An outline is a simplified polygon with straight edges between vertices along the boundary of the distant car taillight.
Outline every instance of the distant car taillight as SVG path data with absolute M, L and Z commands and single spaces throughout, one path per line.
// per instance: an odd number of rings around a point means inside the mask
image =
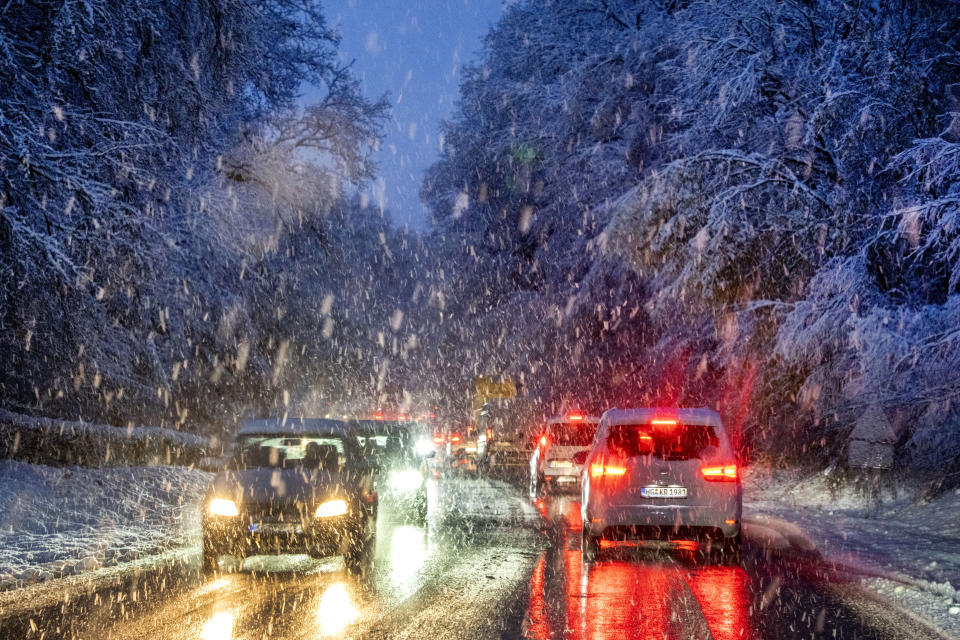
M 700 471 L 705 480 L 719 482 L 732 482 L 738 480 L 738 470 L 736 465 L 725 465 L 721 466 L 702 467 Z
M 493 432 L 492 428 L 488 427 L 487 429 L 486 427 L 486 436 L 488 440 L 492 440 Z
M 461 438 L 458 434 L 454 434 L 449 437 L 449 441 L 453 443 L 457 443 L 460 442 Z
M 546 435 L 542 435 L 539 440 L 539 444 L 541 448 L 547 447 L 546 446 L 548 441 Z
M 433 442 L 436 444 L 441 444 L 443 441 L 443 437 L 439 435 L 435 435 L 433 438 Z

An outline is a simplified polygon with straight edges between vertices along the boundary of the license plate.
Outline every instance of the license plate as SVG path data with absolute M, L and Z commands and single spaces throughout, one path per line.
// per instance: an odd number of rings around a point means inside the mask
M 569 483 L 576 482 L 577 478 L 573 476 L 561 476 L 557 477 L 557 482 L 560 483 Z
M 683 487 L 643 487 L 641 490 L 641 496 L 648 498 L 687 498 L 687 488 Z
M 553 460 L 548 464 L 552 468 L 563 468 L 568 469 L 573 467 L 572 462 L 568 460 Z
M 254 523 L 250 525 L 250 530 L 253 533 L 268 534 L 292 534 L 297 532 L 297 525 L 292 523 Z

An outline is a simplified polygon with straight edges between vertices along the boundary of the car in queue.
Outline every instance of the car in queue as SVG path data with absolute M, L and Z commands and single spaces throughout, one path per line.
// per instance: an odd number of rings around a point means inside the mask
M 426 426 L 414 421 L 357 420 L 352 422 L 365 456 L 378 468 L 377 483 L 381 498 L 396 508 L 399 514 L 421 523 L 426 521 L 428 504 L 426 480 L 427 461 L 435 456 L 434 444 L 428 439 Z
M 447 452 L 447 461 L 449 470 L 455 473 L 479 474 L 483 452 L 479 436 L 476 429 L 473 425 L 457 426 L 450 430 L 447 436 L 448 447 Z
M 556 490 L 568 489 L 575 490 L 579 486 L 582 466 L 574 461 L 574 456 L 578 453 L 589 450 L 594 438 L 600 418 L 579 412 L 570 412 L 565 415 L 550 418 L 546 420 L 538 438 L 536 447 L 530 457 L 529 492 L 532 497 Z
M 603 540 L 647 539 L 662 540 L 692 540 L 709 548 L 718 543 L 723 552 L 734 558 L 739 551 L 741 536 L 742 491 L 738 464 L 719 414 L 709 409 L 644 408 L 640 409 L 609 409 L 603 415 L 591 450 L 576 457 L 583 462 L 581 513 L 583 521 L 581 546 L 585 560 L 596 558 Z
M 202 517 L 202 556 L 204 573 L 218 571 L 222 556 L 231 556 L 240 563 L 246 556 L 303 553 L 316 557 L 342 555 L 349 571 L 360 572 L 371 559 L 375 541 L 378 499 L 373 466 L 363 455 L 352 426 L 343 421 L 308 418 L 258 420 L 242 425 L 233 439 L 221 468 L 213 480 L 203 502 Z

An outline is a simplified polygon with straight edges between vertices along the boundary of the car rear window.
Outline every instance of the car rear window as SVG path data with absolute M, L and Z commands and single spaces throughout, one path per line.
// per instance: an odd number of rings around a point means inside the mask
M 710 450 L 719 447 L 719 441 L 713 426 L 676 424 L 678 425 L 614 425 L 610 427 L 609 447 L 616 452 L 629 457 L 648 455 L 666 460 L 684 460 L 704 457 Z
M 566 423 L 552 423 L 548 425 L 546 431 L 550 444 L 560 446 L 578 446 L 585 447 L 591 445 L 597 428 L 596 424 L 577 422 L 570 422 Z
M 292 436 L 262 435 L 246 435 L 238 437 L 234 445 L 233 463 L 236 468 L 319 468 L 330 471 L 336 471 L 344 464 L 346 447 L 343 438 L 336 434 L 307 434 Z

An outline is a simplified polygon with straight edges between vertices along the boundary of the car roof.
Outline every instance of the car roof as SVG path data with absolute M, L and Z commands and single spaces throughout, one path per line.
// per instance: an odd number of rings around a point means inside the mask
M 608 409 L 602 416 L 602 421 L 607 424 L 614 425 L 646 424 L 655 418 L 674 419 L 683 424 L 710 426 L 722 428 L 722 421 L 719 413 L 711 409 L 705 408 L 680 408 L 658 407 L 652 408 Z
M 351 426 L 346 422 L 338 420 L 319 418 L 268 418 L 247 422 L 238 429 L 238 435 L 250 434 L 293 435 L 320 433 L 332 433 L 350 437 L 353 433 Z
M 570 420 L 568 416 L 558 416 L 547 418 L 545 422 L 547 424 L 557 424 L 578 423 L 597 424 L 601 421 L 601 417 L 584 414 L 583 419 L 575 421 Z
M 421 428 L 421 425 L 415 421 L 374 420 L 368 419 L 350 420 L 350 423 L 362 431 L 368 432 L 371 431 L 382 431 L 402 429 L 410 431 L 416 428 Z

